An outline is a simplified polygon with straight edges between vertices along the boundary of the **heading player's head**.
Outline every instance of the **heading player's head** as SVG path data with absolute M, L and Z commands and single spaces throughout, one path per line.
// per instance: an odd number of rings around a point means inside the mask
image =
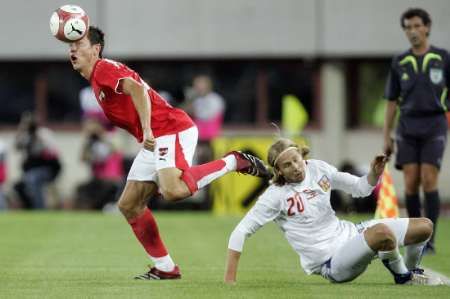
M 304 159 L 309 152 L 308 148 L 304 146 L 300 146 L 291 140 L 285 138 L 281 138 L 274 143 L 270 148 L 268 154 L 268 161 L 274 172 L 273 183 L 277 185 L 282 185 L 286 183 L 297 183 L 302 181 L 305 177 L 305 166 Z
M 89 29 L 88 34 L 80 40 L 70 43 L 69 49 L 70 59 L 72 65 L 75 70 L 80 72 L 84 77 L 89 76 L 96 61 L 100 58 L 102 58 L 102 54 L 104 46 L 104 33 L 100 29 L 96 27 L 90 26 Z
M 421 46 L 425 44 L 430 33 L 432 21 L 430 16 L 427 11 L 420 8 L 410 8 L 402 14 L 400 19 L 401 25 L 409 41 L 413 47 L 417 47 Z

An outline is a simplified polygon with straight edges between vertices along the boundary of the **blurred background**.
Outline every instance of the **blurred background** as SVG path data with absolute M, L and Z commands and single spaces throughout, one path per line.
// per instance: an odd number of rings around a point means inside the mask
M 197 122 L 202 133 L 196 161 L 203 162 L 233 149 L 250 151 L 265 159 L 267 149 L 277 132 L 271 122 L 280 126 L 285 134 L 307 143 L 312 149 L 311 157 L 320 159 L 357 174 L 366 172 L 373 156 L 382 151 L 382 127 L 384 116 L 383 90 L 392 56 L 407 49 L 409 45 L 400 26 L 400 14 L 410 7 L 422 7 L 432 16 L 431 43 L 450 50 L 450 1 L 366 0 L 139 0 L 126 2 L 117 0 L 79 0 L 72 3 L 81 6 L 88 14 L 92 24 L 100 27 L 106 34 L 105 56 L 128 64 L 173 105 L 187 110 Z M 114 210 L 114 203 L 121 189 L 129 167 L 140 146 L 134 139 L 118 129 L 111 128 L 99 110 L 85 80 L 71 68 L 68 58 L 68 46 L 52 37 L 48 23 L 51 13 L 67 1 L 48 0 L 36 1 L 17 0 L 5 2 L 0 12 L 0 22 L 4 31 L 0 38 L 0 209 L 85 209 Z M 212 209 L 217 213 L 240 213 L 248 208 L 265 185 L 257 180 L 241 176 L 229 175 L 187 201 L 174 205 L 157 199 L 152 204 L 155 209 Z M 442 166 L 439 186 L 444 206 L 450 204 L 450 156 L 447 149 Z M 356 205 L 351 199 L 336 199 L 336 207 L 344 211 L 372 211 L 376 205 L 373 198 Z M 403 191 L 401 172 L 391 170 L 401 203 Z M 46 172 L 37 174 L 33 169 L 42 162 L 45 156 Z

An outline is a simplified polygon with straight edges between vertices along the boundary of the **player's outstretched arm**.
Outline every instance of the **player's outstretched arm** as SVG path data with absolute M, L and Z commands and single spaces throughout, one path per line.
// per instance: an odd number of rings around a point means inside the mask
M 235 228 L 230 236 L 228 246 L 228 254 L 225 274 L 224 277 L 224 282 L 228 284 L 233 284 L 236 282 L 236 278 L 239 260 L 245 243 L 246 238 L 250 237 L 264 225 L 269 222 L 274 220 L 280 214 L 280 202 L 273 193 L 267 192 L 267 189 L 259 198 L 257 202 Z
M 231 249 L 228 249 L 227 263 L 226 268 L 224 279 L 224 282 L 228 284 L 235 284 L 236 282 L 236 278 L 238 266 L 241 254 L 242 253 Z

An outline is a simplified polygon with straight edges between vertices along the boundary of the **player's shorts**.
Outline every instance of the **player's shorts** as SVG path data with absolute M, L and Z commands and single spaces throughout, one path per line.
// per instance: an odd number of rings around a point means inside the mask
M 406 233 L 408 228 L 409 222 L 409 218 L 385 218 L 381 219 L 374 219 L 362 222 L 355 225 L 359 233 L 363 233 L 366 229 L 380 223 L 384 224 L 389 227 L 395 236 L 397 242 L 397 246 L 401 247 L 404 246 L 404 241 Z
M 198 131 L 195 126 L 186 130 L 170 135 L 164 135 L 156 138 L 156 144 L 154 152 L 152 152 L 142 148 L 135 158 L 128 174 L 127 180 L 146 181 L 150 181 L 157 182 L 157 171 L 166 168 L 177 168 L 181 170 L 186 170 L 191 166 L 198 138 Z
M 322 265 L 321 275 L 332 282 L 346 282 L 354 279 L 364 272 L 372 260 L 377 255 L 373 251 L 372 253 L 365 240 L 363 232 L 367 229 L 377 224 L 382 223 L 388 226 L 396 237 L 398 247 L 399 246 L 404 246 L 404 241 L 409 222 L 409 218 L 400 218 L 396 219 L 390 218 L 365 221 L 355 225 L 358 232 L 355 236 L 347 241 L 333 253 L 332 258 Z
M 434 114 L 429 114 L 423 113 L 414 116 L 405 114 L 400 116 L 396 132 L 396 143 L 397 147 L 396 158 L 396 168 L 401 169 L 406 164 L 430 164 L 435 166 L 440 169 L 445 148 L 447 141 L 447 135 L 448 125 L 446 116 L 442 113 Z
M 417 164 L 424 164 L 424 163 L 433 165 L 440 169 L 447 141 L 447 134 L 443 134 L 424 138 L 419 138 L 410 136 L 400 135 L 396 135 L 396 144 L 397 148 L 396 155 L 396 161 L 395 165 L 397 169 L 402 169 L 403 165 L 412 163 Z

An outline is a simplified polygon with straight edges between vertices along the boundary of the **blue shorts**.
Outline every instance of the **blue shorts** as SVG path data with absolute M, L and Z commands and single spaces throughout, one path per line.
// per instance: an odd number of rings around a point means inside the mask
M 403 165 L 412 163 L 415 164 L 424 164 L 424 163 L 433 165 L 440 169 L 442 162 L 443 155 L 445 150 L 447 139 L 447 134 L 440 135 L 437 135 L 424 138 L 402 135 L 396 135 L 396 142 L 397 149 L 396 154 L 396 161 L 395 165 L 397 169 L 402 169 Z

